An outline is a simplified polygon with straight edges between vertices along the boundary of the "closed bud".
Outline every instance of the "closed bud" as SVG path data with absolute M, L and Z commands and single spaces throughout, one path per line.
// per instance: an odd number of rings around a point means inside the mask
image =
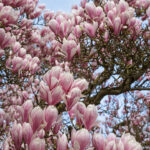
M 24 111 L 22 112 L 24 112 L 23 115 L 23 120 L 24 122 L 28 122 L 29 121 L 29 117 L 31 110 L 32 112 L 33 106 L 32 101 L 31 100 L 27 100 L 27 102 L 26 100 L 22 106 Z
M 96 106 L 94 105 L 88 105 L 88 106 L 85 112 L 84 113 L 84 122 L 85 128 L 89 130 L 95 125 L 96 125 L 96 120 L 98 116 Z
M 17 150 L 21 150 L 20 149 L 22 142 L 22 128 L 21 124 L 17 124 L 16 121 L 13 125 L 12 130 L 11 128 L 11 133 L 12 139 Z
M 46 131 L 49 131 L 52 126 L 56 121 L 58 116 L 58 112 L 56 108 L 53 106 L 48 106 L 44 111 L 45 120 L 47 124 L 45 128 Z
M 30 144 L 33 133 L 32 129 L 30 124 L 25 122 L 23 125 L 23 138 L 26 144 L 27 142 L 28 146 Z
M 44 139 L 36 138 L 32 140 L 29 146 L 29 149 L 32 150 L 45 150 L 45 140 Z
M 38 106 L 39 107 L 35 107 L 31 112 L 31 120 L 30 120 L 33 131 L 34 133 L 35 131 L 40 129 L 41 124 L 43 124 L 44 118 L 43 110 Z
M 89 146 L 90 142 L 90 135 L 88 131 L 89 130 L 87 130 L 83 128 L 83 129 L 77 131 L 73 130 L 72 132 L 71 143 L 72 141 L 72 146 L 75 147 L 77 143 L 78 146 L 79 145 L 80 150 L 84 150 Z
M 93 142 L 93 146 L 97 149 L 95 150 L 105 150 L 105 141 L 106 143 L 104 136 L 98 133 L 94 133 L 92 141 Z
M 64 134 L 60 136 L 59 137 L 57 141 L 57 150 L 67 150 L 67 147 L 68 143 L 67 136 Z

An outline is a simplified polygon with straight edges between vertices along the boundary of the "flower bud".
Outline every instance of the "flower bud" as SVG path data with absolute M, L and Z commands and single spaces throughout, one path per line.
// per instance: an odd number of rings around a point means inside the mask
M 46 120 L 47 124 L 45 128 L 45 130 L 49 131 L 50 129 L 57 119 L 58 115 L 58 113 L 57 109 L 53 106 L 48 106 L 47 109 L 44 110 L 45 122 Z
M 57 150 L 67 150 L 68 141 L 66 135 L 64 133 L 61 137 L 60 135 L 57 141 Z
M 83 129 L 77 131 L 73 130 L 72 133 L 71 140 L 73 148 L 77 143 L 79 145 L 80 149 L 81 150 L 85 150 L 85 148 L 87 148 L 90 143 L 90 135 L 88 131 L 89 130 L 87 130 L 83 128 Z
M 45 150 L 45 140 L 44 139 L 36 138 L 32 140 L 29 146 L 29 149 L 32 150 Z
M 30 124 L 25 122 L 23 125 L 23 138 L 26 144 L 27 142 L 28 146 L 30 144 L 33 133 L 32 129 Z

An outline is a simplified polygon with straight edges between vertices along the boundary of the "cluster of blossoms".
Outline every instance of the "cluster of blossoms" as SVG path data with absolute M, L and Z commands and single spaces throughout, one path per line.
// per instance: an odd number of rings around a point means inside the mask
M 135 138 L 133 137 L 129 134 L 124 134 L 119 140 L 114 134 L 110 134 L 105 138 L 102 134 L 98 133 L 95 133 L 92 135 L 84 128 L 77 131 L 73 130 L 71 134 L 71 146 L 69 143 L 66 135 L 64 134 L 59 134 L 56 143 L 57 150 L 67 150 L 68 146 L 71 150 L 79 150 L 92 149 L 96 148 L 96 150 L 112 150 L 110 149 L 119 150 L 142 150 L 142 148 L 140 144 L 136 142 Z M 45 140 L 42 138 L 46 135 L 44 130 L 41 130 L 35 134 L 30 124 L 28 123 L 24 123 L 21 127 L 21 124 L 17 124 L 15 123 L 12 128 L 11 134 L 15 145 L 16 149 L 20 149 L 23 140 L 28 145 L 30 150 L 44 150 L 45 148 Z M 9 146 L 8 143 L 10 139 L 6 139 L 8 140 L 4 143 L 4 148 L 8 150 Z M 50 114 L 50 111 L 46 112 Z M 53 142 L 50 139 L 49 142 Z M 51 112 L 53 108 L 51 108 Z
M 116 149 L 126 150 L 130 149 L 135 150 L 142 150 L 141 146 L 137 143 L 133 137 L 128 134 L 123 135 L 120 139 L 117 139 L 115 135 L 111 133 L 106 139 L 99 133 L 90 134 L 89 131 L 91 131 L 93 127 L 98 127 L 98 123 L 97 119 L 98 115 L 97 110 L 95 105 L 88 105 L 87 108 L 83 102 L 78 102 L 81 97 L 81 92 L 87 88 L 88 84 L 85 79 L 78 79 L 74 80 L 72 75 L 69 71 L 67 67 L 65 67 L 67 71 L 63 71 L 62 67 L 56 66 L 44 75 L 43 79 L 40 83 L 40 95 L 44 101 L 46 101 L 49 106 L 42 109 L 38 106 L 34 107 L 33 104 L 34 102 L 31 100 L 27 100 L 28 94 L 24 91 L 22 94 L 26 99 L 22 105 L 23 106 L 14 106 L 15 112 L 15 121 L 10 131 L 10 135 L 4 143 L 4 149 L 6 150 L 14 147 L 19 150 L 23 146 L 23 142 L 30 150 L 44 150 L 45 148 L 46 142 L 44 138 L 46 137 L 50 144 L 50 148 L 55 143 L 58 150 L 67 150 L 67 146 L 68 147 L 75 150 L 83 150 L 89 147 L 99 149 L 105 150 Z M 85 128 L 81 129 L 77 131 L 73 128 L 71 135 L 71 146 L 68 140 L 69 134 L 62 134 L 60 131 L 62 127 L 62 120 L 59 115 L 57 108 L 53 105 L 56 105 L 63 100 L 66 105 L 67 110 L 72 120 L 76 118 L 76 125 L 80 126 L 84 125 Z M 2 125 L 6 119 L 5 111 L 1 110 L 0 112 L 1 120 L 0 124 Z M 52 134 L 58 134 L 58 138 L 57 136 L 51 138 Z M 91 142 L 93 143 L 91 146 Z
M 63 100 L 66 105 L 67 109 L 68 110 L 69 110 L 80 100 L 82 91 L 83 91 L 88 88 L 88 84 L 86 80 L 77 78 L 79 79 L 74 80 L 73 75 L 70 73 L 67 67 L 65 68 L 66 70 L 67 68 L 68 72 L 64 71 L 63 70 L 60 66 L 55 66 L 57 67 L 54 67 L 44 75 L 43 79 L 45 80 L 40 82 L 40 94 L 42 99 L 46 101 L 48 105 L 55 105 Z

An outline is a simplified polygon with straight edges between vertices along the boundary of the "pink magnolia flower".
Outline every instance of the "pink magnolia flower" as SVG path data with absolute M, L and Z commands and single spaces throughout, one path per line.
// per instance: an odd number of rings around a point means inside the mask
M 87 89 L 88 89 L 88 87 L 89 83 L 84 79 L 79 78 L 75 80 L 74 81 L 71 88 L 77 87 L 82 91 L 83 91 Z
M 23 59 L 21 57 L 17 57 L 15 56 L 12 60 L 12 70 L 15 72 L 19 70 L 19 68 L 20 70 L 23 64 Z
M 52 31 L 56 34 L 58 34 L 60 30 L 60 26 L 58 22 L 54 19 L 51 19 L 49 23 L 49 26 Z
M 59 137 L 57 140 L 57 150 L 67 150 L 68 140 L 66 135 L 64 134 L 60 136 Z
M 53 106 L 48 106 L 44 111 L 45 120 L 47 124 L 45 128 L 45 130 L 49 131 L 52 126 L 56 121 L 58 116 L 58 112 L 56 108 Z
M 104 41 L 107 42 L 108 42 L 109 38 L 109 31 L 106 31 L 104 34 Z
M 108 150 L 117 150 L 117 145 L 115 141 L 111 141 L 107 143 L 105 149 Z M 119 149 L 122 150 L 124 149 Z
M 45 150 L 45 140 L 44 139 L 36 138 L 34 140 L 33 138 L 30 144 L 29 147 L 30 150 Z
M 44 75 L 43 79 L 47 84 L 49 86 L 50 90 L 54 88 L 55 88 L 58 83 L 59 77 L 62 71 L 62 68 L 58 66 L 56 67 L 54 67 Z
M 10 150 L 9 144 L 10 140 L 10 137 L 9 137 L 4 141 L 3 145 L 3 149 L 6 150 Z
M 53 133 L 56 134 L 58 133 L 60 129 L 62 124 L 62 120 L 61 115 L 59 115 L 56 121 L 55 125 L 53 129 Z
M 93 146 L 98 150 L 105 150 L 105 145 L 106 141 L 103 135 L 102 135 L 98 133 L 94 133 L 92 141 L 93 142 Z
M 107 12 L 107 13 L 115 7 L 115 5 L 114 1 L 108 1 L 105 6 L 105 12 Z
M 80 89 L 76 87 L 77 88 L 72 88 L 68 93 L 67 97 L 65 101 L 66 107 L 67 105 L 67 110 L 70 110 L 79 100 L 81 96 L 81 90 Z
M 96 31 L 98 27 L 98 23 L 96 22 L 92 23 L 94 24 L 87 23 L 89 22 L 84 22 L 83 28 L 84 26 L 84 31 L 91 37 L 95 37 Z
M 47 72 L 44 76 L 43 78 L 45 82 L 46 82 L 49 87 L 50 90 L 54 88 L 55 88 L 58 83 L 58 79 L 54 76 L 50 76 L 50 72 Z
M 121 140 L 124 146 L 124 150 L 142 150 L 142 149 L 141 145 L 137 142 L 136 141 L 134 137 L 129 134 L 123 134 L 120 140 Z
M 2 43 L 5 37 L 5 30 L 1 28 L 0 31 L 0 43 Z
M 150 17 L 150 5 L 146 11 L 147 16 Z
M 82 125 L 84 122 L 84 114 L 86 111 L 86 107 L 84 103 L 80 102 L 79 102 L 74 106 L 75 108 L 74 112 L 75 110 L 76 120 L 77 118 L 77 123 L 78 125 Z
M 21 46 L 22 45 L 18 42 L 15 42 L 13 46 L 13 52 L 15 53 L 20 50 Z
M 51 100 L 51 91 L 50 93 L 49 88 L 42 80 L 40 83 L 40 94 L 41 98 L 47 102 L 49 102 L 49 96 Z
M 19 12 L 18 12 L 11 7 L 9 6 L 4 6 L 0 11 L 0 19 L 4 25 L 15 24 L 16 24 L 17 21 L 19 16 Z
M 72 147 L 76 147 L 77 145 L 79 148 L 79 150 L 84 150 L 89 146 L 90 142 L 90 135 L 88 131 L 89 130 L 87 130 L 83 128 L 77 131 L 73 130 L 72 133 L 71 139 Z
M 120 17 L 121 15 L 121 22 L 124 26 L 126 24 L 130 16 L 129 15 L 128 11 L 121 13 Z
M 50 91 L 50 90 L 46 84 L 42 81 L 40 83 L 40 95 L 42 99 L 46 101 L 49 105 L 55 105 L 60 102 L 60 101 L 64 99 L 64 93 L 61 86 L 58 86 L 53 89 Z
M 85 111 L 84 114 L 84 122 L 85 128 L 89 130 L 95 125 L 96 125 L 96 120 L 98 116 L 97 110 L 95 105 L 88 105 L 88 106 Z
M 2 126 L 5 118 L 5 113 L 3 109 L 0 109 L 0 128 Z
M 54 12 L 47 10 L 46 10 L 44 14 L 44 19 L 46 22 L 50 21 L 50 18 L 51 20 L 54 15 Z
M 44 129 L 40 129 L 42 130 L 38 131 L 37 136 L 38 137 L 41 139 L 44 138 L 45 134 L 45 130 Z
M 22 130 L 23 128 L 23 138 L 26 144 L 27 142 L 28 146 L 30 144 L 33 133 L 33 131 L 30 124 L 25 122 L 23 124 Z
M 40 129 L 41 128 L 43 123 L 44 123 L 44 114 L 42 109 L 38 106 L 36 107 L 31 111 L 30 122 L 31 126 L 33 130 L 34 133 L 35 131 Z
M 94 19 L 94 18 L 96 15 L 96 7 L 94 3 L 92 2 L 88 2 L 90 3 L 86 3 L 85 8 L 85 9 L 87 13 L 90 18 Z
M 114 22 L 115 16 L 116 16 L 115 13 L 111 10 L 110 10 L 107 15 L 109 20 L 110 25 L 112 26 Z
M 65 37 L 70 33 L 71 29 L 71 21 L 70 20 L 68 21 L 64 20 L 66 21 L 61 22 L 60 27 L 59 35 L 62 37 Z
M 118 5 L 118 9 L 120 13 L 125 12 L 128 8 L 129 7 L 128 3 L 123 0 L 120 0 Z
M 22 106 L 23 110 L 23 120 L 24 122 L 28 122 L 29 120 L 29 116 L 33 108 L 33 105 L 31 100 L 27 100 L 27 102 L 26 100 Z
M 72 84 L 74 79 L 72 74 L 69 72 L 63 72 L 65 73 L 61 73 L 60 77 L 59 82 L 62 87 L 62 88 L 65 92 L 66 94 L 68 92 Z
M 20 149 L 22 142 L 22 128 L 21 124 L 17 124 L 16 121 L 13 125 L 12 130 L 11 128 L 11 133 L 12 139 L 16 148 L 16 149 Z
M 75 54 L 76 54 L 78 50 L 78 46 L 74 40 L 68 40 L 64 39 L 62 47 L 62 51 L 65 52 L 66 55 L 68 60 L 71 60 Z
M 21 47 L 18 51 L 18 56 L 23 58 L 26 54 L 26 49 L 22 48 Z
M 114 34 L 117 35 L 120 33 L 121 27 L 121 21 L 120 17 L 116 17 L 114 20 L 113 26 L 114 30 Z
M 82 8 L 85 8 L 85 6 L 87 2 L 87 0 L 82 0 L 81 3 Z
M 78 25 L 76 25 L 74 29 L 74 33 L 77 38 L 79 38 L 81 36 L 82 32 L 81 27 Z
M 61 86 L 57 86 L 57 87 L 53 89 L 51 95 L 52 99 L 49 99 L 48 102 L 50 105 L 55 105 L 60 102 L 60 101 L 64 99 L 64 93 Z

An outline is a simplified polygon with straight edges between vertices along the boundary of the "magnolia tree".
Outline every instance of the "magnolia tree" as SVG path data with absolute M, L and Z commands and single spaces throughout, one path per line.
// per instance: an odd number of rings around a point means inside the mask
M 95 150 L 148 150 L 150 147 L 150 101 L 150 62 L 150 0 L 104 0 L 88 2 L 87 0 L 82 0 L 80 6 L 72 6 L 72 10 L 69 14 L 62 12 L 53 12 L 44 8 L 46 6 L 38 4 L 38 0 L 0 0 L 0 103 L 0 149 L 7 150 L 48 150 L 52 149 L 63 150 Z

